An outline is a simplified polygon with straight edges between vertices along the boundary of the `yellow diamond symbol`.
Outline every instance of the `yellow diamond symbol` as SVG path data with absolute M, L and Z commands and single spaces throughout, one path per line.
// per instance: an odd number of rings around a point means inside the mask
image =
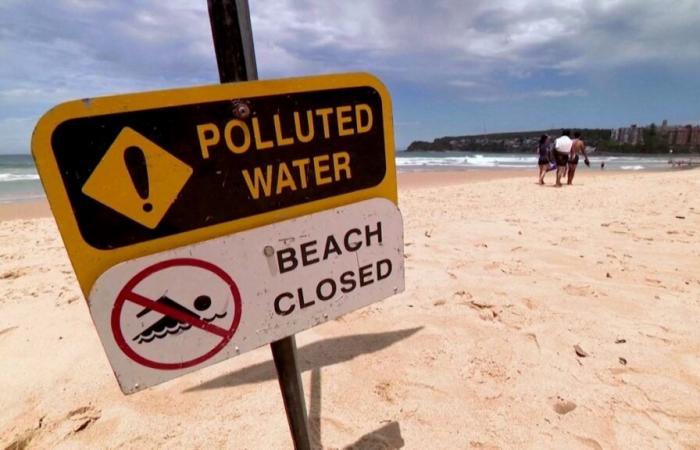
M 157 227 L 192 174 L 192 168 L 172 155 L 164 149 L 129 127 L 124 127 L 81 189 L 84 194 L 138 223 L 151 229 Z

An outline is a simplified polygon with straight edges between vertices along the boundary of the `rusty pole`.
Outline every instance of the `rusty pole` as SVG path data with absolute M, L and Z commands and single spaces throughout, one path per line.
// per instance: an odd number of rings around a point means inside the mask
M 258 78 L 249 8 L 247 0 L 208 0 L 208 8 L 220 80 L 222 83 L 254 80 Z M 298 363 L 295 336 L 293 335 L 271 343 L 271 349 L 276 369 L 292 439 L 296 450 L 311 450 L 305 400 Z

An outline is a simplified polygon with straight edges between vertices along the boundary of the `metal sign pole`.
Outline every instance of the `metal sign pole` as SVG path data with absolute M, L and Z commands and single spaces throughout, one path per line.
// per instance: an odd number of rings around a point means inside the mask
M 213 39 L 220 79 L 221 83 L 240 81 L 257 80 L 257 71 L 249 9 L 247 0 L 208 0 L 208 7 Z M 297 358 L 297 349 L 294 335 L 271 343 L 271 348 L 295 450 L 309 450 L 311 449 L 305 400 Z
M 304 392 L 297 360 L 297 350 L 295 336 L 293 335 L 270 344 L 277 373 L 288 421 L 294 444 L 295 450 L 310 450 L 311 446 Z
M 247 0 L 208 0 L 208 7 L 215 51 L 221 83 L 256 80 L 258 79 L 249 9 Z

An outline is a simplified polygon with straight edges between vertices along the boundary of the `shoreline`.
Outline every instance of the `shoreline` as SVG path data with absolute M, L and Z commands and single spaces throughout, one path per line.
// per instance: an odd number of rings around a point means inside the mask
M 47 198 L 42 199 L 25 199 L 0 203 L 0 222 L 4 221 L 30 219 L 53 217 Z
M 459 170 L 445 169 L 398 172 L 397 177 L 399 196 L 401 196 L 401 192 L 429 188 L 488 182 L 499 180 L 519 178 L 519 179 L 538 178 L 536 169 L 529 169 L 477 169 Z M 36 199 L 32 198 L 4 202 L 0 202 L 0 221 L 19 220 L 53 217 L 47 198 Z M 612 175 L 623 176 L 635 176 L 647 174 L 658 174 L 660 171 L 634 171 L 587 169 L 583 171 L 579 170 L 574 183 L 583 179 L 593 179 Z M 548 186 L 553 184 L 554 174 L 550 173 L 545 179 Z M 691 170 L 685 168 L 681 171 Z

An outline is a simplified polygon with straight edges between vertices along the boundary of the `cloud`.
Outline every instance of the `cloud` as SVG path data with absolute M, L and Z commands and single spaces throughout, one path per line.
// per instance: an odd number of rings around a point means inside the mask
M 671 64 L 700 69 L 700 49 L 692 38 L 700 27 L 700 1 L 683 0 L 670 7 L 664 2 L 641 2 L 637 0 L 576 0 L 565 2 L 550 0 L 507 0 L 496 2 L 488 0 L 443 0 L 432 2 L 409 0 L 330 2 L 326 0 L 277 0 L 252 2 L 251 7 L 261 76 L 272 77 L 349 70 L 371 70 L 390 82 L 407 82 L 434 91 L 453 92 L 453 96 L 471 102 L 504 102 L 529 98 L 584 97 L 594 88 L 589 85 L 597 76 L 607 76 L 631 66 L 649 65 L 661 67 Z
M 456 79 L 458 80 L 450 80 L 448 83 L 449 85 L 461 88 L 471 88 L 479 86 L 482 83 L 476 82 L 478 81 Z
M 695 37 L 700 26 L 700 0 L 653 1 L 625 0 L 504 0 L 497 2 L 490 0 L 354 0 L 350 2 L 321 0 L 249 0 L 260 76 L 270 78 L 344 71 L 371 71 L 391 84 L 407 85 L 456 98 L 487 101 L 529 98 L 549 98 L 566 95 L 583 96 L 593 89 L 585 83 L 597 74 L 608 74 L 635 66 L 671 67 L 689 74 L 700 69 L 700 48 Z M 74 98 L 218 82 L 206 2 L 183 0 L 127 0 L 116 2 L 85 0 L 2 0 L 0 6 L 0 119 L 36 118 L 53 104 Z M 0 152 L 6 139 L 0 135 Z
M 606 69 L 631 63 L 697 60 L 700 50 L 689 37 L 694 35 L 700 20 L 700 4 L 695 0 L 675 1 L 673 7 L 664 2 L 640 2 L 636 0 L 581 0 L 558 2 L 546 0 L 493 2 L 485 0 L 445 0 L 433 2 L 414 0 L 331 2 L 324 0 L 255 1 L 252 6 L 254 28 L 261 52 L 260 63 L 263 69 L 277 76 L 288 70 L 303 71 L 333 70 L 360 67 L 378 68 L 390 74 L 410 78 L 444 79 L 461 73 L 482 74 L 503 71 L 508 64 L 512 73 L 532 72 L 545 69 L 562 71 Z M 272 58 L 265 58 L 265 53 L 274 48 L 277 55 L 284 54 L 293 65 L 279 64 Z
M 562 90 L 544 90 L 532 92 L 530 96 L 537 97 L 546 97 L 555 98 L 573 96 L 578 97 L 582 97 L 588 95 L 587 91 L 583 89 L 564 89 Z
M 493 89 L 490 91 L 476 93 L 472 95 L 464 96 L 464 100 L 468 102 L 481 103 L 491 103 L 519 101 L 529 99 L 553 99 L 571 97 L 584 97 L 590 95 L 586 90 L 578 88 L 570 89 L 536 90 L 531 91 L 509 92 L 504 92 Z
M 370 70 L 393 79 L 468 87 L 463 81 L 479 83 L 484 77 L 527 78 L 544 71 L 559 71 L 562 75 L 581 70 L 601 70 L 643 62 L 698 62 L 700 49 L 692 38 L 700 25 L 700 3 L 696 0 L 678 0 L 671 7 L 665 2 L 640 2 L 636 0 L 573 0 L 565 3 L 548 0 L 471 0 L 441 0 L 433 2 L 418 0 L 354 0 L 350 2 L 319 0 L 256 0 L 250 2 L 258 63 L 262 76 L 273 77 L 351 70 Z M 215 82 L 217 77 L 206 3 L 183 0 L 160 2 L 155 0 L 110 2 L 79 0 L 32 1 L 6 0 L 0 7 L 0 54 L 4 62 L 0 70 L 0 90 L 16 89 L 23 80 L 63 88 L 66 93 L 81 90 L 83 96 L 135 87 L 148 88 Z
M 170 80 L 177 82 L 206 79 L 215 66 L 206 9 L 189 7 L 187 2 L 126 1 L 117 3 L 62 0 L 48 2 L 22 1 L 11 1 L 0 8 L 0 27 L 3 31 L 3 52 L 8 60 L 21 64 L 4 66 L 0 71 L 0 80 L 7 82 L 7 78 L 39 80 L 55 85 L 83 85 L 82 80 L 95 81 L 99 77 L 111 82 L 118 79 L 139 80 L 141 84 L 155 84 L 159 81 Z
M 18 118 L 35 123 L 41 114 L 55 104 L 77 98 L 214 82 L 218 80 L 205 2 L 170 1 L 166 2 L 140 1 L 105 2 L 82 0 L 31 1 L 5 0 L 0 6 L 0 120 L 5 120 L 3 128 L 12 128 L 9 119 Z M 17 151 L 25 152 L 29 146 L 31 127 L 22 127 L 7 135 L 0 135 L 0 152 Z

